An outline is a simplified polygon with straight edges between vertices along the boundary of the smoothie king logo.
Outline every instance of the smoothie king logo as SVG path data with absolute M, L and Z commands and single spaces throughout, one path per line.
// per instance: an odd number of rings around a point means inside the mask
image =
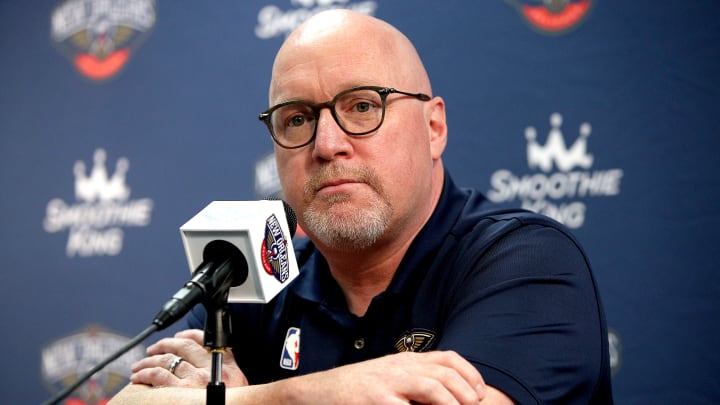
M 552 35 L 562 34 L 567 32 L 578 26 L 586 17 L 592 7 L 594 0 L 506 0 L 509 4 L 513 6 L 528 24 L 539 32 Z
M 41 367 L 42 379 L 54 394 L 63 390 L 77 380 L 80 375 L 85 373 L 124 346 L 129 342 L 130 338 L 95 327 L 91 327 L 86 330 L 60 339 L 51 343 L 42 349 L 41 359 Z M 132 364 L 145 356 L 145 349 L 141 345 L 135 347 L 92 376 L 88 381 L 76 389 L 64 403 L 75 405 L 99 405 L 106 404 L 110 398 L 126 385 L 129 381 L 129 373 Z
M 593 170 L 594 158 L 587 150 L 588 139 L 592 129 L 589 123 L 582 123 L 579 128 L 579 135 L 572 146 L 567 147 L 561 129 L 563 117 L 558 112 L 550 115 L 550 130 L 545 144 L 541 145 L 537 138 L 537 130 L 533 127 L 526 127 L 525 132 L 528 169 L 535 170 L 539 169 L 541 173 L 517 175 L 506 169 L 497 170 L 491 177 L 492 189 L 488 191 L 487 196 L 491 201 L 499 203 L 510 202 L 518 200 L 522 201 L 522 207 L 551 217 L 571 228 L 580 228 L 585 221 L 586 207 L 584 200 L 591 197 L 614 196 L 620 194 L 620 186 L 623 173 L 623 169 Z
M 76 161 L 74 165 L 76 203 L 68 204 L 58 198 L 52 199 L 47 206 L 44 226 L 45 232 L 52 233 L 69 230 L 66 252 L 68 257 L 80 256 L 85 257 L 107 255 L 118 255 L 122 249 L 124 237 L 122 227 L 149 225 L 153 202 L 150 198 L 130 199 L 130 189 L 126 183 L 126 174 L 129 168 L 129 160 L 123 157 L 118 159 L 112 176 L 109 176 L 105 165 L 106 153 L 104 149 L 97 149 L 94 154 L 93 167 L 88 175 L 84 161 Z
M 291 9 L 282 9 L 276 5 L 269 5 L 262 8 L 258 14 L 258 24 L 255 29 L 256 36 L 261 39 L 268 39 L 280 36 L 286 36 L 304 21 L 313 15 L 325 10 L 342 8 L 349 9 L 368 15 L 373 15 L 378 7 L 378 2 L 370 0 L 366 1 L 336 0 L 290 0 L 291 5 Z
M 82 75 L 94 80 L 102 80 L 110 78 L 120 71 L 129 59 L 131 54 L 139 45 L 155 24 L 156 16 L 155 0 L 66 0 L 53 10 L 51 17 L 51 39 L 70 60 Z

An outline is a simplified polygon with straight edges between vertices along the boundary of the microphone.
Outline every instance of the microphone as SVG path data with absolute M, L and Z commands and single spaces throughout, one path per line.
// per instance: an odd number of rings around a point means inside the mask
M 198 303 L 212 301 L 226 301 L 232 303 L 267 303 L 299 274 L 292 241 L 298 223 L 293 210 L 284 200 L 262 200 L 258 201 L 213 201 L 180 228 L 183 243 L 192 277 L 162 308 L 152 322 L 161 330 L 177 321 Z
M 193 276 L 162 308 L 149 327 L 43 404 L 56 405 L 65 398 L 97 372 L 157 331 L 165 328 L 177 321 L 198 303 L 213 304 L 218 307 L 225 302 L 267 303 L 299 274 L 292 243 L 298 222 L 291 207 L 283 200 L 264 200 L 260 201 L 214 201 L 180 228 L 183 242 Z M 206 403 L 225 403 L 225 387 L 221 380 L 222 350 L 227 344 L 227 319 L 222 308 L 217 308 L 216 313 L 208 316 L 206 320 L 205 344 L 212 348 L 212 371 L 207 393 Z

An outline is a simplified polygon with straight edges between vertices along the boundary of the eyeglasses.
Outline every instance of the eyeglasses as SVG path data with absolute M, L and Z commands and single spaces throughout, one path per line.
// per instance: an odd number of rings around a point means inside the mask
M 385 115 L 386 100 L 389 94 L 395 93 L 416 98 L 422 101 L 429 101 L 431 97 L 422 93 L 409 93 L 386 87 L 370 86 L 362 86 L 353 88 L 340 92 L 331 101 L 315 104 L 305 101 L 289 101 L 278 104 L 261 113 L 258 118 L 266 124 L 274 141 L 282 147 L 290 149 L 302 147 L 309 144 L 315 139 L 318 119 L 323 108 L 329 108 L 332 116 L 341 129 L 349 135 L 356 136 L 366 135 L 377 130 L 383 123 Z

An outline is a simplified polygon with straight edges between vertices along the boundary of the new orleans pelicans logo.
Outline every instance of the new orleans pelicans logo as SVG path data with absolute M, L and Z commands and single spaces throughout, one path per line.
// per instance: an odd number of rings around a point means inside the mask
M 548 34 L 561 34 L 566 32 L 577 26 L 587 15 L 593 4 L 594 0 L 505 0 L 511 5 L 516 8 L 523 18 L 534 28 L 541 32 Z
M 287 247 L 287 241 L 283 233 L 282 229 L 278 220 L 273 213 L 267 220 L 264 241 L 261 247 L 261 256 L 264 269 L 268 274 L 272 275 L 283 284 L 289 277 L 289 267 Z
M 66 0 L 55 8 L 51 16 L 51 39 L 68 57 L 81 74 L 93 80 L 103 80 L 114 76 L 125 65 L 133 51 L 155 24 L 156 16 L 155 0 Z
M 63 390 L 68 386 L 76 381 L 79 376 L 128 343 L 131 339 L 96 326 L 92 326 L 71 335 L 63 337 L 49 344 L 43 348 L 41 353 L 42 379 L 53 393 Z M 70 405 L 103 405 L 123 387 L 128 383 L 131 365 L 145 356 L 145 348 L 141 345 L 135 347 L 111 363 L 91 377 L 88 381 L 76 389 L 63 403 Z
M 422 329 L 414 329 L 404 333 L 394 345 L 395 349 L 399 352 L 423 352 L 429 349 L 435 338 L 435 333 L 431 331 Z

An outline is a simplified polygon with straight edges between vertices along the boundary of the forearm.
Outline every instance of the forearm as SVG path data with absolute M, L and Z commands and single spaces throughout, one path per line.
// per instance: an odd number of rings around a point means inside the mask
M 109 405 L 206 405 L 206 388 L 169 387 L 152 387 L 141 384 L 129 384 L 110 400 Z M 226 403 L 236 405 L 271 403 L 287 403 L 285 393 L 287 383 L 277 382 L 277 383 L 231 388 L 226 388 Z
M 108 405 L 148 405 L 152 404 L 159 405 L 198 405 L 205 404 L 206 398 L 205 390 L 198 388 L 170 387 L 152 387 L 140 384 L 129 384 L 111 399 Z
M 477 369 L 454 351 L 432 351 L 425 353 L 405 352 L 347 365 L 323 371 L 285 379 L 266 384 L 237 386 L 226 389 L 226 403 L 235 405 L 256 404 L 289 404 L 298 405 L 323 403 L 349 405 L 399 401 L 404 404 L 413 401 L 419 403 L 449 403 L 476 404 L 479 400 L 487 399 L 494 404 L 499 402 L 490 401 L 498 391 L 487 388 Z M 129 385 L 114 398 L 110 405 L 145 404 L 205 404 L 206 389 L 194 380 L 175 378 L 167 381 L 174 384 L 165 384 L 163 378 L 156 378 L 158 389 L 147 385 Z M 159 369 L 160 376 L 168 376 L 167 370 Z M 196 388 L 181 388 L 183 384 Z M 148 373 L 149 381 L 152 374 Z

